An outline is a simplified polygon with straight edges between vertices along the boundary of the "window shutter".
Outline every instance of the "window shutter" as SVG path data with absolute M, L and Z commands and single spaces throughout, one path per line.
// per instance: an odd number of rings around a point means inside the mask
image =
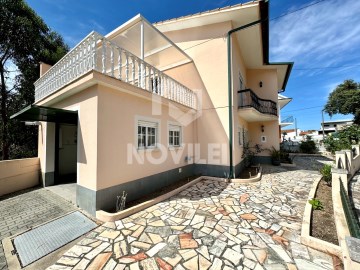
M 154 122 L 151 122 L 142 120 L 138 120 L 138 126 L 149 127 L 156 128 L 158 127 L 158 123 Z

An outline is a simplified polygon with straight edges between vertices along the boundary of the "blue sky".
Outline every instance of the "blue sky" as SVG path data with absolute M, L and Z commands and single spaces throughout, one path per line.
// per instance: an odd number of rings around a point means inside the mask
M 330 92 L 345 79 L 353 79 L 360 83 L 360 1 L 348 0 L 325 0 L 317 4 L 318 0 L 299 0 L 295 1 L 283 0 L 270 0 L 270 19 L 287 13 L 291 14 L 270 21 L 270 61 L 294 61 L 295 63 L 285 94 L 294 100 L 281 111 L 283 116 L 292 115 L 297 119 L 298 127 L 303 130 L 320 128 L 321 118 L 321 111 Z M 208 0 L 204 1 L 184 0 L 161 1 L 157 0 L 105 1 L 81 0 L 26 0 L 31 7 L 38 13 L 51 28 L 61 34 L 68 45 L 72 47 L 93 30 L 102 34 L 106 34 L 137 14 L 141 13 L 151 22 L 155 22 L 224 6 L 247 2 L 247 0 Z M 344 116 L 336 115 L 331 119 L 352 119 L 351 115 Z M 296 11 L 312 3 L 312 6 Z M 329 116 L 325 114 L 325 120 L 330 120 Z

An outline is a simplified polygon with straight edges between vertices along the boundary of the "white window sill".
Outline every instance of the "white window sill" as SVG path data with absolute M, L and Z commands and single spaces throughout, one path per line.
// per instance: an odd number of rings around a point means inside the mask
M 182 145 L 178 146 L 168 146 L 168 148 L 170 151 L 181 150 L 185 147 Z
M 150 148 L 138 148 L 137 151 L 140 152 L 157 152 L 161 150 L 157 147 L 152 147 Z

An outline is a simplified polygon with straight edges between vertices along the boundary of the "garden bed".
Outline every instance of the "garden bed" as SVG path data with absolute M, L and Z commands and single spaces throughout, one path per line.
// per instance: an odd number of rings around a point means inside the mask
M 187 177 L 176 182 L 170 185 L 163 187 L 156 191 L 152 193 L 145 195 L 138 199 L 126 203 L 125 208 L 126 209 L 142 203 L 153 199 L 170 192 L 182 186 L 199 177 L 199 174 L 195 176 Z
M 249 167 L 244 169 L 243 170 L 240 174 L 238 178 L 245 179 L 249 179 L 254 177 L 258 174 L 259 170 L 259 167 L 255 166 L 251 166 L 253 167 Z
M 339 245 L 337 237 L 336 229 L 334 219 L 334 214 L 332 198 L 332 191 L 330 186 L 328 186 L 324 180 L 320 180 L 319 184 L 315 194 L 315 198 L 319 200 L 322 204 L 323 208 L 322 210 L 313 210 L 311 218 L 311 228 L 310 235 L 312 236 L 331 243 L 337 245 Z

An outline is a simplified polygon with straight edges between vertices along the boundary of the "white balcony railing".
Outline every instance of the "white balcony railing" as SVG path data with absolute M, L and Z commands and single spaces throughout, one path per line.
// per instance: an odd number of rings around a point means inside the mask
M 36 102 L 46 97 L 90 71 L 94 70 L 143 89 L 152 93 L 174 101 L 191 108 L 196 109 L 197 103 L 197 98 L 194 92 L 154 67 L 95 32 L 91 32 L 88 36 L 84 38 L 81 42 L 52 67 L 40 78 L 35 83 L 35 102 Z

